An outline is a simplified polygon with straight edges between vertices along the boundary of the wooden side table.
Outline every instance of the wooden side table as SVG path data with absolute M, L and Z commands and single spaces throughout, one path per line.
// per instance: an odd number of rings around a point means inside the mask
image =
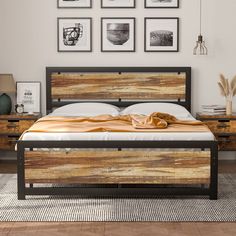
M 236 151 L 236 113 L 233 114 L 229 116 L 227 115 L 207 115 L 203 113 L 197 113 L 196 117 L 197 119 L 202 121 L 208 126 L 215 136 L 218 141 L 219 145 L 219 150 L 222 151 Z
M 32 126 L 35 122 L 37 120 L 41 117 L 41 114 L 30 115 L 24 114 L 11 114 L 9 115 L 0 115 L 0 151 L 14 151 L 15 149 L 15 145 L 21 134 L 26 130 Z

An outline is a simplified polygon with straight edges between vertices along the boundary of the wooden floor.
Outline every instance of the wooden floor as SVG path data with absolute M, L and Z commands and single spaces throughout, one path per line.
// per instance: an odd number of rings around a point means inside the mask
M 61 222 L 59 223 L 25 223 L 15 222 L 11 223 L 3 222 L 0 225 L 0 236 L 52 236 L 56 235 L 65 236 L 69 235 L 72 236 L 129 236 L 145 236 L 143 235 L 152 236 L 217 236 L 236 236 L 236 223 L 203 223 L 199 222 L 191 223 L 155 223 L 151 222 L 137 223 L 111 223 L 107 222 L 91 223 L 82 222 L 66 223 Z M 219 162 L 219 172 L 224 173 L 236 173 L 236 161 Z M 16 173 L 16 164 L 13 162 L 0 162 L 0 173 Z

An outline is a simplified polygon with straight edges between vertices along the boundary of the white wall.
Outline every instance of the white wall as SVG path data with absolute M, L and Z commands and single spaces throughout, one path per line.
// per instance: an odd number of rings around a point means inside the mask
M 137 9 L 100 9 L 100 0 L 93 0 L 93 9 L 57 9 L 56 0 L 0 0 L 0 73 L 13 73 L 16 80 L 42 81 L 42 108 L 45 113 L 45 67 L 48 66 L 191 66 L 193 69 L 193 84 L 192 88 L 193 98 L 193 112 L 199 111 L 201 104 L 224 103 L 223 99 L 219 94 L 217 83 L 219 73 L 221 72 L 230 77 L 236 74 L 236 30 L 235 26 L 236 18 L 236 0 L 207 0 L 203 1 L 204 10 L 203 31 L 209 51 L 209 56 L 193 56 L 192 51 L 196 41 L 199 29 L 199 19 L 198 0 L 180 0 L 181 5 L 180 9 L 144 9 L 143 4 L 143 0 L 137 0 Z M 100 17 L 116 17 L 121 17 L 130 16 L 136 17 L 137 29 L 136 41 L 137 45 L 137 49 L 135 53 L 104 53 L 100 52 Z M 148 16 L 157 17 L 163 16 L 180 17 L 180 52 L 176 53 L 144 53 L 143 44 L 144 46 L 144 22 L 143 18 Z M 93 53 L 57 53 L 57 17 L 93 17 Z M 233 109 L 236 109 L 236 101 Z

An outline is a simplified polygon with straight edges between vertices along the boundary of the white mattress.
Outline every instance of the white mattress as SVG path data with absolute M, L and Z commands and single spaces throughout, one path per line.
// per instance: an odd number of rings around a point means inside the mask
M 204 140 L 209 141 L 214 140 L 214 135 L 210 132 L 183 132 L 179 133 L 149 132 L 151 133 L 143 132 L 127 132 L 123 133 L 119 132 L 99 132 L 77 133 L 36 133 L 38 132 L 32 133 L 27 133 L 23 135 L 23 140 L 47 141 L 52 140 L 56 141 L 67 140 L 91 140 L 89 141 L 98 140 L 114 140 L 131 141 L 136 140 L 147 141 L 174 140 L 179 141 L 177 140 L 195 141 Z

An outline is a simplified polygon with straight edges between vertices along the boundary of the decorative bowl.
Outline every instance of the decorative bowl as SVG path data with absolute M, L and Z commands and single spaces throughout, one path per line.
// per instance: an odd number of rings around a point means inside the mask
M 130 36 L 130 32 L 129 25 L 128 23 L 108 23 L 107 26 L 107 39 L 114 45 L 122 45 L 128 41 Z

